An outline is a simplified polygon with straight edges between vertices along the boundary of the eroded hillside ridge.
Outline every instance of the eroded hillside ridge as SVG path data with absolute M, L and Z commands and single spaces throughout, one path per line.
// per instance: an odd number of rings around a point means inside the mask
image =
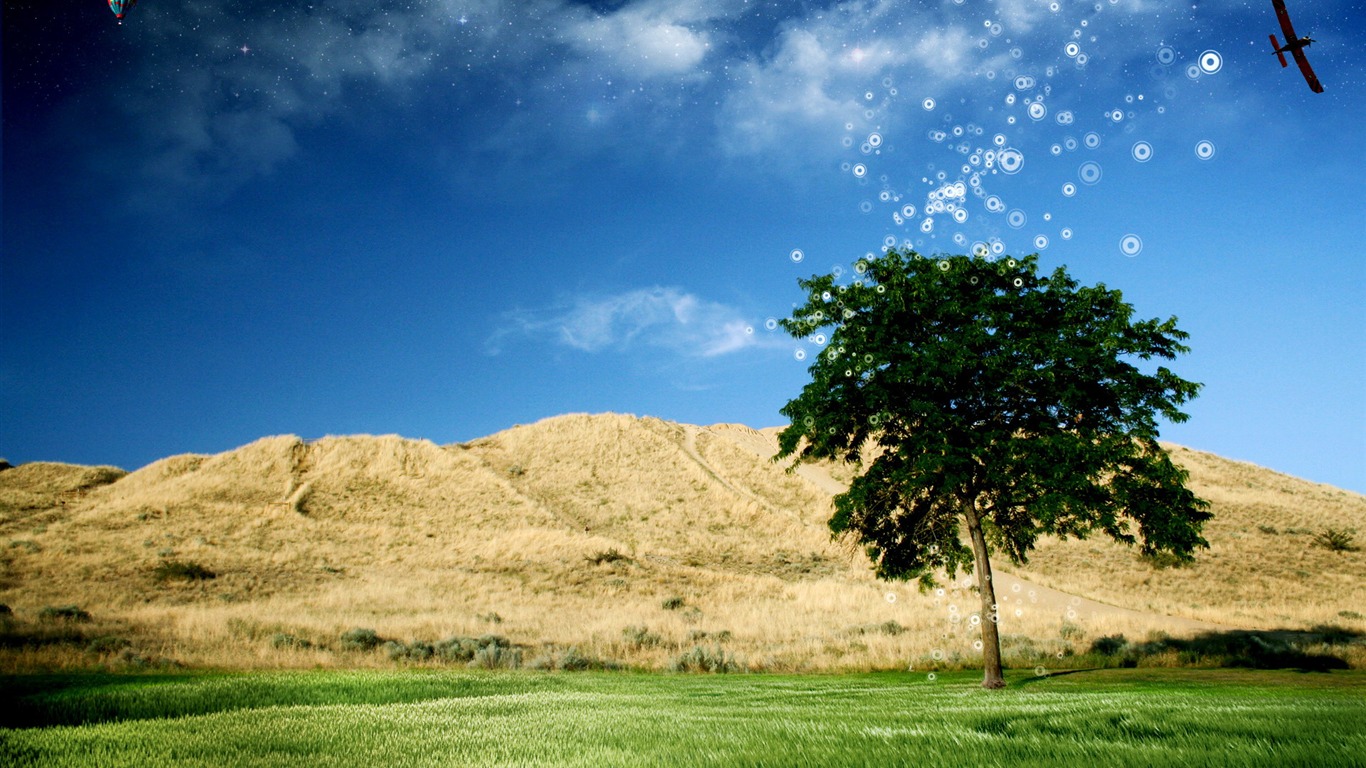
M 43 607 L 73 604 L 152 633 L 170 650 L 204 661 L 212 644 L 253 648 L 219 659 L 226 664 L 299 664 L 297 649 L 261 649 L 265 637 L 316 637 L 315 650 L 346 627 L 374 627 L 396 640 L 498 630 L 526 643 L 575 644 L 662 665 L 668 648 L 715 636 L 771 663 L 808 669 L 895 663 L 911 646 L 962 634 L 942 623 L 952 593 L 933 600 L 904 585 L 877 583 L 859 549 L 829 538 L 830 497 L 844 488 L 855 467 L 774 463 L 777 430 L 725 424 L 704 427 L 618 414 L 575 414 L 546 419 L 465 443 L 445 446 L 393 436 L 269 437 L 221 454 L 172 456 L 128 474 L 114 468 L 33 463 L 0 471 L 0 601 L 31 617 Z M 1173 457 L 1191 472 L 1190 486 L 1214 505 L 1207 550 L 1187 569 L 1142 562 L 1133 550 L 1098 539 L 1043 542 L 1027 568 L 1001 568 L 1019 586 L 1005 632 L 1051 633 L 1075 616 L 1168 630 L 1210 625 L 1266 628 L 1337 623 L 1359 628 L 1366 591 L 1363 553 L 1315 546 L 1316 534 L 1327 528 L 1366 531 L 1366 497 L 1169 444 Z M 870 641 L 863 629 L 889 622 L 905 629 Z M 620 645 L 626 629 L 661 642 Z

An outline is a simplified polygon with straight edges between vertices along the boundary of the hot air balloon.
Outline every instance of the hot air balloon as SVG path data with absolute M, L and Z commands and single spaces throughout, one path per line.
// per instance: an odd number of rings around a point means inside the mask
M 109 7 L 121 24 L 126 13 L 130 10 L 137 4 L 137 0 L 108 0 Z

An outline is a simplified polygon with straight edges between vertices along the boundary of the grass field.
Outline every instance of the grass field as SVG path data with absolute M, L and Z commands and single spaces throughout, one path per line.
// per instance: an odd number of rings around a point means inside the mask
M 1130 669 L 1086 671 L 1039 676 L 1028 670 L 1009 671 L 1007 691 L 983 692 L 975 672 L 901 673 L 814 676 L 406 671 L 337 671 L 121 675 L 75 674 L 0 678 L 5 708 L 0 736 L 0 764 L 56 766 L 595 766 L 920 766 L 1366 766 L 1366 674 L 1356 670 L 1319 673 L 1237 670 Z

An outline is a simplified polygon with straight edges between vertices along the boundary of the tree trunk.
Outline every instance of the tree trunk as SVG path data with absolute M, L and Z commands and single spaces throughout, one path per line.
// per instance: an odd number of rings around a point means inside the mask
M 989 689 L 1000 689 L 1006 686 L 1002 671 L 998 627 L 998 614 L 989 558 L 980 520 L 973 503 L 967 502 L 964 511 L 973 548 L 978 585 L 982 603 L 980 623 L 984 662 L 984 676 L 983 687 Z

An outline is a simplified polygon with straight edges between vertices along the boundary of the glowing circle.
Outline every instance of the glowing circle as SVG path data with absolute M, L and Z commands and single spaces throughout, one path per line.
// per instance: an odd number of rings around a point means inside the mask
M 852 168 L 853 175 L 858 178 L 862 178 L 866 176 L 867 172 L 867 168 L 864 164 L 860 163 L 854 165 Z
M 1024 154 L 1015 148 L 1006 148 L 997 153 L 997 161 L 1003 173 L 1011 175 L 1018 173 L 1022 168 L 1024 161 Z
M 1047 114 L 1047 107 L 1041 102 L 1035 102 L 1030 104 L 1027 111 L 1031 119 L 1036 120 L 1042 120 Z
M 1034 245 L 1036 249 L 1043 250 L 1048 247 L 1049 239 L 1044 235 L 1037 235 L 1034 240 Z
M 1199 78 L 1202 71 L 1199 65 L 1193 63 L 1186 67 L 1185 72 L 1188 79 L 1195 80 Z
M 925 98 L 922 102 L 923 109 L 927 111 L 931 111 L 935 109 L 936 103 L 933 98 Z
M 1027 216 L 1024 211 L 1017 209 L 1012 209 L 1007 215 L 1007 222 L 1010 227 L 1017 229 L 1022 228 L 1027 221 Z
M 1088 133 L 1084 136 L 1083 141 L 1084 145 L 1089 149 L 1095 149 L 1101 144 L 1101 138 L 1098 133 L 1093 131 Z
M 1195 148 L 1195 153 L 1198 159 L 1203 160 L 1210 160 L 1215 156 L 1216 150 L 1214 143 L 1208 140 L 1203 140 L 1198 142 Z
M 1062 193 L 1065 197 L 1071 197 L 1075 195 L 1077 191 L 1075 185 L 1069 182 L 1063 184 L 1061 189 Z
M 1031 89 L 1036 85 L 1036 81 L 1034 77 L 1027 75 L 1022 75 L 1015 78 L 1014 85 L 1016 89 L 1022 91 Z
M 797 361 L 801 361 L 806 358 L 806 354 L 805 350 L 801 349 L 797 349 L 794 353 L 794 357 Z
M 1199 68 L 1203 74 L 1215 74 L 1221 70 L 1223 62 L 1221 54 L 1214 50 L 1206 50 L 1199 55 L 1198 62 Z
M 1080 166 L 1078 170 L 1079 179 L 1085 184 L 1090 185 L 1095 185 L 1101 180 L 1102 174 L 1102 170 L 1100 165 L 1093 161 L 1087 161 Z
M 888 592 L 885 596 L 886 601 L 889 603 L 896 603 L 896 594 Z
M 868 136 L 867 141 L 868 145 L 875 148 L 880 146 L 882 144 L 883 138 L 880 133 L 874 132 Z
M 1074 114 L 1069 110 L 1065 110 L 1060 112 L 1056 115 L 1055 120 L 1059 125 L 1071 125 L 1074 121 Z
M 1043 677 L 1046 673 L 1046 669 L 1042 666 L 1036 666 L 1034 671 L 1036 676 Z
M 1125 256 L 1132 257 L 1136 256 L 1142 251 L 1143 243 L 1141 239 L 1138 235 L 1130 233 L 1121 238 L 1119 245 L 1121 251 Z
M 985 207 L 990 212 L 1000 212 L 1004 210 L 1004 204 L 1000 198 L 994 194 L 985 199 Z
M 961 224 L 966 222 L 969 216 L 966 210 L 967 209 L 959 208 L 953 211 L 953 217 L 956 222 Z
M 1066 240 L 1070 240 L 1073 235 L 1073 232 L 1071 228 L 1063 228 L 1060 233 L 1062 239 Z
M 789 255 L 791 260 L 795 263 L 799 263 L 803 260 L 804 256 L 804 252 L 800 249 L 793 249 Z
M 1134 159 L 1139 162 L 1147 162 L 1152 158 L 1153 150 L 1152 145 L 1145 141 L 1140 141 L 1135 143 L 1131 149 L 1131 154 Z
M 1078 44 L 1074 42 L 1068 42 L 1064 48 L 1064 53 L 1070 58 L 1076 58 L 1080 53 L 1080 48 Z
M 916 213 L 916 206 L 909 204 L 902 206 L 901 215 L 906 218 L 914 217 Z
M 1174 62 L 1176 55 L 1174 49 L 1169 46 L 1161 46 L 1158 50 L 1156 56 L 1158 62 L 1163 65 L 1169 65 Z
M 933 682 L 937 680 L 937 675 L 933 672 L 929 672 L 926 679 L 930 682 Z

